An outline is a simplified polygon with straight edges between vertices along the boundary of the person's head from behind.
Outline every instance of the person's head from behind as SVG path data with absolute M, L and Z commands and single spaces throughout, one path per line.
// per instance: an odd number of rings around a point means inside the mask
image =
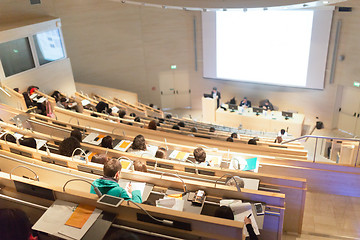
M 250 139 L 248 142 L 248 144 L 253 145 L 257 145 L 257 143 L 256 139 L 252 138 L 254 139 Z
M 216 210 L 214 216 L 216 217 L 232 220 L 234 220 L 234 215 L 230 207 L 224 206 L 222 206 L 217 209 Z
M 52 96 L 54 98 L 56 102 L 60 100 L 61 96 L 60 92 L 56 90 L 51 94 L 51 98 Z
M 119 113 L 117 114 L 119 114 L 119 118 L 124 118 L 125 114 L 126 116 L 126 111 L 121 109 L 120 111 L 119 109 Z
M 206 158 L 206 153 L 203 148 L 199 147 L 195 149 L 194 148 L 193 154 L 196 161 L 200 163 L 203 162 L 205 162 Z
M 195 132 L 195 133 L 199 130 L 195 127 L 192 127 L 191 130 L 191 132 Z
M 151 103 L 150 102 L 149 107 L 153 108 L 154 106 L 155 105 Z
M 4 140 L 5 138 L 6 142 L 15 143 L 16 143 L 16 138 L 11 134 L 7 134 L 9 133 L 5 134 Z
M 209 131 L 211 132 L 215 132 L 215 128 L 214 127 L 210 127 Z
M 244 180 L 238 176 L 234 176 L 233 178 L 230 178 L 226 180 L 225 184 L 228 186 L 236 186 L 234 187 L 239 186 L 240 188 L 244 188 Z
M 212 91 L 213 93 L 217 92 L 217 87 L 213 87 Z
M 148 125 L 148 129 L 155 130 L 157 129 L 157 122 L 155 120 L 151 120 Z
M 108 162 L 108 157 L 104 154 L 99 154 L 101 155 L 96 154 L 91 158 L 91 162 L 95 163 L 104 164 L 107 160 Z
M 144 150 L 145 152 L 146 148 L 146 144 L 145 139 L 143 135 L 138 135 L 134 138 L 132 146 L 132 149 L 137 150 Z
M 101 147 L 112 149 L 113 149 L 113 140 L 111 136 L 106 136 L 102 139 L 101 143 Z
M 81 147 L 80 143 L 77 139 L 73 137 L 70 137 L 65 139 L 60 143 L 59 150 L 59 154 L 64 156 L 71 157 L 73 153 L 76 148 L 80 148 Z
M 75 129 L 71 132 L 70 136 L 75 138 L 80 142 L 82 142 L 82 134 L 80 130 L 76 129 Z
M 280 131 L 281 135 L 284 135 L 286 131 L 284 130 L 286 129 L 281 129 Z
M 156 153 L 155 156 L 157 158 L 165 159 L 166 155 L 166 150 L 162 148 L 159 148 Z
M 178 126 L 181 127 L 185 127 L 185 123 L 183 121 L 179 121 L 181 122 L 178 122 Z
M 180 127 L 177 125 L 173 125 L 172 129 L 176 130 L 180 130 Z
M 23 138 L 25 139 L 20 139 L 19 141 L 20 145 L 27 146 L 25 147 L 30 147 L 36 149 L 37 144 L 35 138 Z
M 238 137 L 237 133 L 232 133 L 231 136 L 233 139 L 235 138 L 239 138 Z
M 63 97 L 60 99 L 61 106 L 62 104 L 65 108 L 66 107 L 68 106 L 67 99 Z
M 139 122 L 140 124 L 141 120 L 140 117 L 135 117 L 134 121 L 137 122 Z
M 137 171 L 143 172 L 147 172 L 147 166 L 143 163 L 139 161 L 135 161 L 134 164 L 134 170 Z
M 28 240 L 31 234 L 31 225 L 29 219 L 24 211 L 23 211 L 19 209 L 15 209 L 3 208 L 4 209 L 0 209 L 0 227 L 1 239 L 4 240 Z
M 117 180 L 119 180 L 120 176 L 120 172 L 122 168 L 120 161 L 117 159 L 112 158 L 108 160 L 104 163 L 103 172 L 104 172 L 104 176 L 116 179 Z
M 277 136 L 275 140 L 275 143 L 281 143 L 283 140 L 281 136 Z
M 172 115 L 170 114 L 166 114 L 166 118 L 169 119 L 173 118 L 172 117 Z
M 225 140 L 228 142 L 234 142 L 233 138 L 231 137 L 229 137 Z
M 134 117 L 135 119 L 136 115 L 135 113 L 134 113 L 130 113 L 130 117 Z

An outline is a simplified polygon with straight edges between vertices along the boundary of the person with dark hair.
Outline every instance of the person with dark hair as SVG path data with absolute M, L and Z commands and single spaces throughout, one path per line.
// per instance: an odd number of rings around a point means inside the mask
M 1 240 L 36 240 L 39 238 L 33 236 L 31 230 L 31 224 L 25 212 L 19 209 L 2 208 L 0 211 L 0 230 Z
M 147 172 L 147 166 L 143 163 L 137 160 L 137 161 L 134 162 L 134 170 L 137 171 L 143 172 Z
M 96 154 L 91 158 L 91 162 L 95 163 L 104 164 L 107 160 L 108 162 L 108 157 L 104 154 L 99 154 L 101 155 Z
M 178 126 L 181 127 L 185 127 L 185 123 L 183 121 L 179 121 L 181 122 L 178 122 Z
M 161 118 L 158 119 L 159 123 L 164 123 L 165 121 L 165 119 Z
M 148 129 L 155 130 L 157 129 L 157 124 L 155 120 L 151 120 L 148 125 Z
M 61 96 L 60 92 L 56 90 L 51 94 L 51 98 L 52 96 L 55 100 L 57 102 L 60 100 Z
M 221 206 L 217 209 L 216 210 L 214 216 L 216 217 L 232 220 L 234 220 L 234 216 L 233 212 L 231 208 L 227 206 Z
M 252 138 L 254 139 L 250 139 L 248 142 L 248 144 L 253 145 L 257 145 L 257 143 L 256 139 Z
M 238 137 L 237 133 L 232 133 L 231 136 L 233 139 L 235 138 L 239 138 Z
M 143 135 L 138 135 L 133 139 L 133 143 L 131 147 L 134 150 L 141 150 L 145 151 L 147 150 L 146 145 L 145 139 Z
M 19 88 L 14 88 L 13 90 L 18 93 L 19 93 Z
M 120 111 L 119 109 L 119 118 L 124 118 L 125 114 L 126 116 L 126 111 L 121 109 Z
M 219 108 L 220 104 L 221 95 L 219 91 L 218 92 L 216 87 L 213 87 L 213 89 L 211 93 L 211 95 L 213 99 L 217 99 L 217 108 Z
M 108 135 L 109 136 L 105 136 L 102 140 L 100 146 L 106 148 L 113 149 L 113 141 L 112 137 Z
M 68 99 L 67 99 L 64 97 L 62 97 L 57 103 L 56 101 L 56 106 L 60 108 L 68 109 Z
M 134 122 L 139 122 L 140 124 L 141 120 L 140 117 L 135 117 Z
M 29 138 L 25 138 L 19 139 L 20 146 L 21 145 L 29 147 L 36 149 L 37 144 L 35 138 L 31 138 L 33 137 Z
M 229 137 L 225 140 L 228 142 L 234 142 L 233 138 L 231 137 Z
M 27 108 L 30 108 L 36 106 L 36 105 L 31 99 L 28 92 L 23 92 L 22 94 L 24 98 Z
M 266 99 L 263 106 L 261 106 L 264 110 L 268 110 L 273 111 L 274 109 L 274 108 L 271 102 L 267 99 Z
M 281 143 L 283 140 L 281 136 L 277 136 L 274 142 L 275 143 Z
M 169 119 L 173 118 L 172 117 L 172 115 L 170 114 L 166 114 L 166 118 Z
M 251 101 L 248 100 L 247 97 L 244 97 L 244 98 L 241 102 L 239 106 L 242 107 L 246 107 L 250 108 L 251 106 Z
M 215 132 L 215 128 L 214 127 L 210 127 L 209 131 L 211 132 Z
M 97 105 L 96 104 L 95 108 L 98 113 L 103 113 L 105 112 L 106 114 L 106 110 L 109 109 L 109 104 L 102 101 L 99 101 Z
M 75 129 L 71 132 L 70 136 L 76 138 L 81 144 L 82 140 L 82 134 L 80 130 L 79 129 Z
M 253 230 L 251 219 L 247 217 L 244 218 L 244 223 L 246 226 L 246 228 L 249 234 L 249 239 L 252 240 L 258 240 L 258 238 L 254 231 L 254 228 Z
M 99 189 L 102 194 L 106 194 L 117 197 L 124 198 L 124 200 L 131 200 L 137 203 L 141 203 L 142 201 L 141 194 L 140 190 L 132 190 L 131 183 L 127 191 L 131 193 L 132 197 L 130 198 L 126 190 L 119 186 L 118 182 L 120 178 L 120 174 L 122 167 L 120 161 L 116 159 L 110 159 L 104 163 L 103 172 L 104 176 L 94 181 L 93 185 Z M 96 194 L 95 193 L 93 186 L 91 186 L 90 193 Z
M 72 137 L 70 137 L 65 139 L 60 143 L 59 150 L 59 154 L 64 156 L 71 157 L 73 153 L 76 148 L 80 148 L 81 147 L 80 143 L 77 138 Z
M 129 122 L 126 124 L 132 126 L 134 124 L 131 122 Z
M 180 130 L 180 127 L 177 125 L 173 125 L 172 129 L 176 130 Z
M 130 113 L 130 117 L 134 117 L 135 119 L 136 115 L 135 113 L 134 113 Z
M 192 127 L 191 130 L 191 132 L 195 133 L 199 130 L 195 127 Z
M 35 86 L 31 85 L 33 86 L 29 86 L 27 90 L 27 92 L 28 92 L 30 96 L 36 92 L 36 90 L 39 90 L 39 87 Z
M 1 138 L 3 139 L 7 142 L 14 143 L 18 142 L 17 141 L 15 137 L 11 134 L 6 134 Z
M 105 240 L 140 240 L 140 238 L 136 235 L 134 233 L 128 232 L 124 230 L 120 230 L 113 232 L 110 236 L 110 237 Z
M 158 148 L 158 150 L 156 152 L 155 157 L 158 158 L 165 159 L 166 157 L 166 149 L 162 148 Z
M 205 162 L 206 158 L 206 153 L 203 148 L 199 147 L 195 149 L 194 148 L 193 154 L 196 161 L 198 163 L 202 165 L 204 165 L 204 163 L 207 167 L 209 165 Z
M 94 113 L 91 113 L 90 116 L 94 117 L 98 117 L 98 115 Z
M 153 108 L 154 106 L 155 105 L 151 103 L 150 102 L 149 107 Z
M 287 136 L 287 133 L 285 129 L 282 129 L 278 132 L 278 136 L 282 137 L 282 138 Z

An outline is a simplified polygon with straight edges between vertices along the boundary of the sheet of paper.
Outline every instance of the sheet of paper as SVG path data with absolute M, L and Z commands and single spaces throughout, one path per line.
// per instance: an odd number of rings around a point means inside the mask
M 90 101 L 85 99 L 81 101 L 82 105 L 85 106 L 91 103 L 90 102 Z
M 123 140 L 119 142 L 114 148 L 116 150 L 122 151 L 123 152 L 127 151 L 132 144 L 132 141 L 127 140 Z
M 122 170 L 123 169 L 127 170 L 130 169 L 131 165 L 132 165 L 132 161 L 127 160 L 125 159 L 121 159 L 120 162 L 122 166 Z
M 44 97 L 42 97 L 36 101 L 38 102 L 36 103 L 42 103 L 48 99 Z
M 35 138 L 36 142 L 36 148 L 39 149 L 44 146 L 47 142 L 46 140 L 38 139 Z
M 19 133 L 15 133 L 11 134 L 17 139 L 15 140 L 18 140 L 24 136 L 25 135 L 23 135 Z
M 62 225 L 58 231 L 58 233 L 62 236 L 66 236 L 72 238 L 70 239 L 80 240 L 94 223 L 100 215 L 102 211 L 102 210 L 96 208 L 92 213 L 81 229 L 65 225 Z
M 119 182 L 120 187 L 124 188 L 127 192 L 130 198 L 132 198 L 132 194 L 128 191 L 128 187 L 131 181 L 132 190 L 140 190 L 141 194 L 142 197 L 143 195 L 146 183 L 144 182 L 138 182 L 134 181 L 126 180 L 121 179 Z
M 150 145 L 151 144 L 147 145 L 147 152 L 149 152 L 152 156 L 156 156 L 155 155 L 158 149 L 158 146 Z
M 216 167 L 220 166 L 220 164 L 222 160 L 222 156 L 217 155 L 213 155 L 207 154 L 206 157 L 206 162 L 208 162 L 210 166 L 215 167 L 213 166 L 218 166 Z
M 112 113 L 117 113 L 119 110 L 120 109 L 115 106 L 114 106 L 110 109 L 112 109 Z
M 174 159 L 180 160 L 184 160 L 188 158 L 190 154 L 190 153 L 183 152 L 176 150 L 174 150 L 169 156 L 169 158 Z

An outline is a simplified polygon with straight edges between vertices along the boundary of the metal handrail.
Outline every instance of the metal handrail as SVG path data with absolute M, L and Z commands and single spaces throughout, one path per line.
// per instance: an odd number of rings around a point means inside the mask
M 355 165 L 354 165 L 356 168 L 357 164 L 359 155 L 360 145 L 360 139 L 354 138 L 333 137 L 325 136 L 309 135 L 305 135 L 300 137 L 285 141 L 279 144 L 281 144 L 281 145 L 285 144 L 299 140 L 306 138 L 306 139 L 311 138 L 317 139 L 316 140 L 314 153 L 313 162 L 315 163 L 318 139 L 338 140 L 344 141 L 348 141 L 359 142 L 358 146 L 357 147 L 357 152 L 356 154 Z

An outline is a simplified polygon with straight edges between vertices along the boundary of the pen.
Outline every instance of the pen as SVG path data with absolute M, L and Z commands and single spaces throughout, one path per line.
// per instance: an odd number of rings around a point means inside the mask
M 250 213 L 247 218 L 250 218 L 252 214 L 253 213 Z

